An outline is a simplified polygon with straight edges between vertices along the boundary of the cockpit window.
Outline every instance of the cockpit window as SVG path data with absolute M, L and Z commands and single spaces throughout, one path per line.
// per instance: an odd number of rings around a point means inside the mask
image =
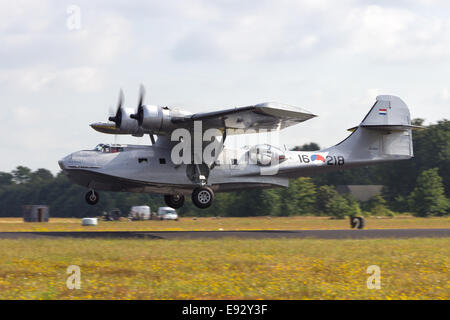
M 114 153 L 123 152 L 124 150 L 124 148 L 123 147 L 113 146 L 102 144 L 100 144 L 96 146 L 94 150 L 99 152 L 106 153 Z
M 105 145 L 102 144 L 97 145 L 94 149 L 96 151 L 103 152 L 103 146 Z

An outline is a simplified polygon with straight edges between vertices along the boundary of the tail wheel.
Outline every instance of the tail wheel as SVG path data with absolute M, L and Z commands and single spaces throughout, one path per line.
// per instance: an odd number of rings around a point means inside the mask
M 98 203 L 99 199 L 99 195 L 96 191 L 92 190 L 88 192 L 87 192 L 85 196 L 85 198 L 86 202 L 90 205 L 96 205 Z
M 354 216 L 350 216 L 349 218 L 350 222 L 350 226 L 352 229 L 355 228 L 356 222 L 357 222 L 357 218 Z
M 168 206 L 172 208 L 177 209 L 181 208 L 184 204 L 185 198 L 184 196 L 180 194 L 175 194 L 177 195 L 165 195 L 164 198 L 165 202 Z
M 365 224 L 365 219 L 362 217 L 350 217 L 350 222 L 351 228 L 362 229 L 364 228 Z
M 356 217 L 360 220 L 359 221 L 358 229 L 363 229 L 365 226 L 365 219 L 362 217 Z
M 194 189 L 194 190 L 192 194 L 192 200 L 195 205 L 199 208 L 204 209 L 210 207 L 214 199 L 214 193 L 211 188 L 207 187 L 201 187 Z

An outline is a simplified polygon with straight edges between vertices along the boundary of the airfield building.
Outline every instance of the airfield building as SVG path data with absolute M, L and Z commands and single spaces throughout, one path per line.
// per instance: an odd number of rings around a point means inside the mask
M 23 208 L 23 214 L 24 222 L 48 222 L 49 220 L 49 207 L 44 205 L 25 205 Z

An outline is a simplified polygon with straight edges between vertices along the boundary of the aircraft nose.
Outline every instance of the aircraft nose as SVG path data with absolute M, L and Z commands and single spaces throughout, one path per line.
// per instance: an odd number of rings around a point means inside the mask
M 58 163 L 59 167 L 63 170 L 65 169 L 64 162 L 63 160 L 59 160 Z
M 72 155 L 69 155 L 67 156 L 62 159 L 58 161 L 58 163 L 61 169 L 64 170 L 67 168 L 67 162 L 71 160 L 72 160 Z

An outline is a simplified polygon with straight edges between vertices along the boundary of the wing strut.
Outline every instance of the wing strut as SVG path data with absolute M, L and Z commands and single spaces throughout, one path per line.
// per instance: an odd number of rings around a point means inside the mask
M 154 144 L 155 146 L 156 141 L 155 143 L 155 138 L 153 133 L 149 133 L 149 136 L 153 146 Z
M 227 131 L 225 127 L 222 137 L 222 139 L 220 149 L 220 151 L 216 156 L 213 162 L 210 166 L 210 170 L 214 169 L 215 165 L 216 167 L 216 162 L 218 158 L 223 150 L 225 141 L 227 136 Z

